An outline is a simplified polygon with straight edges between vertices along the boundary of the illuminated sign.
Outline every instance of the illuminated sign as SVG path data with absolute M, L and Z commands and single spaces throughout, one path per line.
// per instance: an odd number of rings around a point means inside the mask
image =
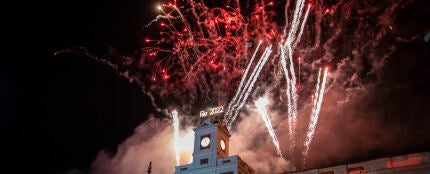
M 223 106 L 218 106 L 220 107 L 210 108 L 209 108 L 205 110 L 200 111 L 200 117 L 202 117 L 211 116 L 216 114 L 223 113 Z

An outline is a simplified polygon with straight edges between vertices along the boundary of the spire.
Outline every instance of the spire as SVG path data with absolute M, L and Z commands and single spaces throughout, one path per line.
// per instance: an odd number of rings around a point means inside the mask
M 152 161 L 150 161 L 147 172 L 147 174 L 151 174 L 152 165 Z

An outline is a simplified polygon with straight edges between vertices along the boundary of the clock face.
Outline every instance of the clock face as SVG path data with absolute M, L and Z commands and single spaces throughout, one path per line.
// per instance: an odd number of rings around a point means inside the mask
M 201 146 L 203 147 L 207 147 L 210 143 L 210 138 L 208 137 L 204 137 L 201 141 Z
M 221 140 L 220 143 L 221 149 L 224 150 L 225 150 L 225 146 L 226 148 L 224 140 Z

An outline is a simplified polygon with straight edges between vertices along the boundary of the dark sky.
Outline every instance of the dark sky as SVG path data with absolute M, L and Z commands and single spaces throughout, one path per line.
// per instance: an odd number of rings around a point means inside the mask
M 85 47 L 95 54 L 100 55 L 107 54 L 108 47 L 113 47 L 123 54 L 137 50 L 141 46 L 145 33 L 141 31 L 142 26 L 155 17 L 155 0 L 101 1 L 67 0 L 63 1 L 25 2 L 17 1 L 3 7 L 1 14 L 2 34 L 0 82 L 0 124 L 2 135 L 2 156 L 5 161 L 6 171 L 21 173 L 32 171 L 36 173 L 64 173 L 73 169 L 89 170 L 92 162 L 101 148 L 116 152 L 116 145 L 122 142 L 133 133 L 134 128 L 144 121 L 153 111 L 146 96 L 142 94 L 138 86 L 130 84 L 124 79 L 117 76 L 113 70 L 83 56 L 73 55 L 53 56 L 54 52 L 68 47 L 79 46 Z M 398 108 L 388 111 L 378 108 L 376 112 L 368 115 L 383 115 L 383 120 L 389 120 L 386 127 L 394 127 L 405 119 L 388 117 L 397 113 L 410 114 L 408 121 L 416 120 L 417 124 L 409 124 L 404 130 L 413 132 L 409 134 L 405 133 L 398 136 L 424 136 L 428 133 L 422 123 L 429 123 L 428 99 L 429 95 L 429 65 L 428 52 L 415 52 L 408 62 L 407 50 L 393 53 L 402 59 L 392 59 L 382 74 L 383 82 L 376 84 L 383 88 L 389 88 L 389 90 L 374 93 L 385 98 L 362 98 L 370 104 L 357 103 L 354 108 L 369 108 L 385 105 L 401 106 L 409 109 Z M 350 160 L 361 160 L 371 157 L 385 156 L 389 152 L 405 153 L 430 150 L 429 146 L 425 144 L 429 140 L 421 140 L 417 146 L 409 146 L 403 141 L 404 146 L 398 145 L 387 151 L 370 152 Z M 428 50 L 430 44 L 406 44 L 401 48 L 413 50 Z M 408 22 L 406 26 L 422 33 L 430 28 L 420 28 L 417 23 Z M 342 124 L 341 129 L 359 131 L 363 123 L 358 126 Z M 327 124 L 341 123 L 351 118 L 344 118 Z M 413 13 L 413 9 L 404 11 L 403 17 Z M 413 106 L 403 99 L 410 96 Z M 333 134 L 327 133 L 330 139 L 336 139 Z M 393 88 L 386 86 L 401 83 Z M 397 72 L 389 75 L 385 72 Z M 342 163 L 338 157 L 336 163 Z M 413 141 L 413 137 L 405 139 Z M 426 114 L 420 117 L 416 114 Z
M 42 1 L 22 2 L 12 1 L 2 7 L 2 45 L 2 60 L 0 74 L 0 120 L 2 136 L 3 161 L 6 161 L 6 171 L 11 170 L 15 173 L 22 173 L 32 171 L 38 173 L 62 173 L 75 168 L 88 169 L 100 149 L 107 148 L 115 151 L 116 145 L 132 134 L 135 127 L 145 120 L 151 110 L 146 97 L 142 95 L 138 87 L 130 85 L 125 80 L 118 78 L 112 70 L 81 56 L 53 56 L 55 51 L 73 46 L 84 46 L 99 54 L 106 53 L 110 45 L 123 52 L 129 52 L 140 47 L 140 39 L 143 34 L 140 30 L 145 23 L 156 15 L 148 5 L 154 5 L 154 2 L 138 0 L 122 1 L 100 1 L 68 0 L 66 1 Z

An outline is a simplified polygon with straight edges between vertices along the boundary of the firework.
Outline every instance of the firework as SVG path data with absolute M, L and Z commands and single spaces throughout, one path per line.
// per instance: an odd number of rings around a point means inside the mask
M 243 75 L 237 91 L 235 94 L 228 107 L 228 109 L 225 115 L 228 117 L 229 116 L 230 116 L 232 109 L 231 109 L 233 104 L 236 103 L 237 98 L 239 95 L 243 90 L 243 83 L 244 83 L 247 76 L 249 70 L 253 61 L 262 42 L 260 41 L 257 47 L 254 52 L 253 56 L 251 58 L 250 62 L 249 62 L 247 67 Z
M 255 106 L 257 107 L 258 111 L 264 122 L 268 131 L 270 136 L 271 136 L 273 143 L 275 146 L 277 150 L 278 155 L 282 158 L 282 153 L 280 149 L 279 142 L 271 123 L 271 121 L 267 112 L 266 107 L 268 104 L 269 103 L 267 98 L 263 97 L 262 97 L 255 101 Z
M 357 101 L 352 98 L 358 96 L 352 92 L 364 90 L 375 81 L 367 78 L 379 77 L 380 70 L 398 47 L 415 40 L 417 36 L 410 38 L 401 29 L 401 23 L 397 23 L 398 11 L 407 7 L 412 3 L 406 0 L 396 1 L 382 1 L 377 3 L 355 0 L 348 1 L 296 0 L 275 1 L 261 0 L 241 1 L 237 0 L 221 1 L 170 0 L 159 2 L 155 8 L 158 16 L 144 27 L 142 42 L 144 47 L 135 52 L 124 55 L 110 52 L 99 58 L 80 53 L 84 52 L 77 49 L 56 52 L 56 54 L 71 52 L 92 58 L 104 65 L 112 67 L 119 75 L 140 88 L 144 94 L 148 96 L 157 116 L 163 116 L 175 119 L 166 108 L 176 108 L 187 117 L 196 117 L 201 106 L 216 105 L 226 107 L 225 120 L 230 129 L 235 127 L 235 123 L 245 110 L 245 104 L 257 100 L 263 93 L 271 101 L 270 108 L 278 114 L 277 135 L 287 139 L 278 139 L 283 148 L 290 149 L 288 153 L 284 150 L 284 155 L 294 158 L 295 151 L 300 150 L 307 159 L 312 147 L 316 147 L 315 140 L 321 116 L 319 116 L 324 98 L 324 88 L 342 92 L 346 91 L 345 95 L 330 95 L 332 101 L 341 100 L 340 104 Z M 328 70 L 316 70 L 327 63 L 334 67 L 333 80 L 327 79 Z M 179 141 L 174 137 L 182 136 L 181 130 L 174 128 L 176 133 L 172 133 L 175 144 Z M 196 118 L 187 118 L 187 124 L 194 127 L 198 122 Z M 270 55 L 265 50 L 268 45 L 276 45 Z M 182 145 L 175 145 L 176 156 L 178 162 L 178 151 Z M 308 94 L 314 94 L 310 102 L 305 101 Z M 232 134 L 240 131 L 241 126 L 232 130 Z M 181 143 L 193 141 L 180 140 Z M 246 117 L 242 123 L 247 123 Z
M 298 112 L 298 90 L 297 80 L 300 84 L 300 59 L 298 72 L 296 71 L 293 59 L 294 53 L 302 37 L 311 8 L 310 3 L 304 12 L 305 0 L 296 0 L 293 12 L 293 19 L 288 23 L 289 0 L 285 8 L 285 21 L 275 20 L 277 7 L 274 6 L 274 2 L 257 1 L 240 3 L 239 1 L 217 2 L 208 6 L 204 1 L 186 0 L 182 1 L 171 1 L 157 6 L 158 16 L 143 27 L 149 30 L 156 30 L 144 39 L 145 46 L 136 53 L 136 61 L 132 58 L 122 56 L 119 61 L 112 58 L 102 59 L 92 58 L 115 69 L 120 75 L 141 86 L 142 91 L 151 98 L 151 103 L 156 111 L 173 117 L 174 137 L 174 145 L 177 163 L 179 163 L 179 126 L 178 113 L 174 111 L 170 113 L 161 108 L 180 106 L 182 111 L 190 115 L 198 109 L 191 107 L 194 103 L 215 103 L 221 105 L 229 103 L 223 119 L 230 130 L 233 127 L 241 110 L 249 98 L 256 97 L 251 94 L 256 87 L 267 86 L 274 89 L 279 87 L 272 84 L 283 77 L 278 75 L 272 80 L 270 70 L 277 69 L 279 73 L 284 74 L 286 83 L 286 101 L 290 146 L 290 151 L 295 147 Z M 273 131 L 268 124 L 270 121 L 267 115 L 261 114 L 280 156 L 279 144 Z M 272 54 L 272 44 L 279 44 L 276 54 Z M 322 98 L 318 97 L 314 101 L 320 105 Z M 242 6 L 250 8 L 250 12 L 243 11 Z M 314 112 L 319 112 L 319 108 L 315 106 Z M 258 79 L 262 76 L 266 77 L 264 81 Z M 264 51 L 259 50 L 261 46 L 265 46 Z M 295 77 L 297 72 L 299 74 L 299 78 Z M 277 23 L 285 23 L 281 25 Z
M 174 109 L 171 113 L 173 122 L 174 134 L 174 142 L 173 144 L 176 155 L 176 160 L 178 166 L 180 163 L 180 154 L 178 146 L 179 146 L 179 125 L 178 112 L 175 110 Z
M 265 51 L 261 57 L 259 63 L 257 63 L 256 67 L 251 75 L 251 77 L 250 79 L 245 86 L 245 88 L 246 92 L 240 96 L 244 96 L 239 98 L 239 102 L 235 105 L 232 107 L 237 107 L 231 112 L 235 112 L 229 118 L 228 116 L 227 123 L 228 127 L 230 130 L 235 121 L 238 115 L 240 108 L 242 108 L 246 101 L 249 96 L 250 92 L 251 92 L 254 85 L 262 69 L 262 68 L 268 59 L 272 51 L 271 52 L 271 47 L 273 46 L 268 46 Z
M 298 34 L 296 42 L 293 43 L 292 48 L 296 48 L 296 47 L 300 40 L 303 33 L 304 28 L 306 23 L 306 21 L 308 17 L 309 12 L 311 7 L 311 4 L 309 4 L 307 9 L 302 23 L 301 24 L 300 31 L 299 29 L 299 34 Z
M 320 71 L 319 73 L 317 87 L 317 89 L 315 93 L 315 98 L 313 103 L 314 105 L 312 109 L 311 118 L 308 128 L 308 131 L 306 135 L 305 146 L 304 154 L 306 159 L 310 146 L 310 144 L 313 138 L 315 132 L 315 128 L 317 124 L 319 114 L 319 110 L 320 111 L 324 93 L 327 74 L 328 68 L 326 68 L 324 72 L 322 83 L 320 88 L 318 92 L 318 87 L 320 75 Z
M 289 75 L 285 58 L 285 53 L 284 49 L 280 44 L 281 56 L 281 60 L 283 71 L 284 71 L 287 84 L 286 87 L 287 105 L 288 117 L 290 140 L 291 144 L 290 149 L 294 146 L 294 139 L 293 130 L 294 132 L 293 125 L 293 111 L 291 96 L 292 95 L 290 91 L 290 82 Z

